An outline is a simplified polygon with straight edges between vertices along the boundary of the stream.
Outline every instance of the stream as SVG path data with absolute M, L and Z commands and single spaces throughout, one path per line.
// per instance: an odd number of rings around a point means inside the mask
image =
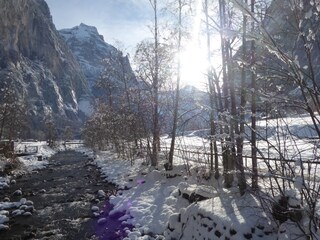
M 101 179 L 99 171 L 85 155 L 74 151 L 65 151 L 57 154 L 50 158 L 48 167 L 42 170 L 21 176 L 16 179 L 16 184 L 10 186 L 10 188 L 5 190 L 0 190 L 0 202 L 4 201 L 7 197 L 12 202 L 19 202 L 22 197 L 33 202 L 34 210 L 31 216 L 19 216 L 13 217 L 11 211 L 10 215 L 9 230 L 0 231 L 0 239 L 55 239 L 66 239 L 70 240 L 91 239 L 115 240 L 122 239 L 126 236 L 126 230 L 132 227 L 123 225 L 117 220 L 121 215 L 109 217 L 108 213 L 112 209 L 112 205 L 108 201 L 108 196 L 116 192 L 116 186 L 106 182 Z M 15 191 L 21 189 L 22 195 L 16 196 Z M 96 211 L 95 215 L 92 209 L 93 205 Z M 105 196 L 100 194 L 105 192 Z

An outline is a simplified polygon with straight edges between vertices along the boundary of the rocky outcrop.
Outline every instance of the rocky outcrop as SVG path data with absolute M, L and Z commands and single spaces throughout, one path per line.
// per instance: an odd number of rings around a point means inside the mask
M 9 85 L 14 89 L 18 96 L 28 103 L 28 112 L 34 127 L 40 129 L 45 128 L 43 123 L 45 119 L 54 119 L 58 125 L 73 125 L 80 122 L 81 114 L 78 103 L 80 99 L 88 93 L 87 83 L 78 63 L 67 45 L 61 37 L 53 24 L 49 9 L 44 0 L 18 0 L 12 1 L 0 0 L 0 73 L 1 85 Z

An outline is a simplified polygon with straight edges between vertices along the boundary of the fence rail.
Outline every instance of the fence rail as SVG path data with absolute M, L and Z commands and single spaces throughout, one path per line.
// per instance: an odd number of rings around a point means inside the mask
M 175 148 L 175 152 L 185 153 L 190 154 L 198 155 L 198 159 L 200 159 L 200 155 L 206 156 L 210 156 L 211 154 L 210 152 L 202 151 L 189 150 L 187 149 Z M 269 161 L 278 162 L 295 163 L 296 161 L 297 160 L 289 159 L 284 159 L 268 157 L 256 156 L 257 160 Z M 317 156 L 316 160 L 312 160 L 302 159 L 303 163 L 308 164 L 320 164 L 320 158 L 318 157 Z M 252 156 L 244 155 L 241 157 L 244 159 L 246 167 L 247 167 L 247 163 L 248 159 L 252 159 Z M 167 147 L 161 147 L 161 150 L 164 151 L 169 151 L 169 148 Z M 220 153 L 217 155 L 221 158 L 223 155 Z M 207 162 L 203 162 L 201 163 L 205 163 Z
M 16 156 L 20 156 L 31 155 L 38 153 L 39 147 L 39 146 L 26 145 L 23 147 L 19 147 L 21 148 L 14 149 L 14 153 Z

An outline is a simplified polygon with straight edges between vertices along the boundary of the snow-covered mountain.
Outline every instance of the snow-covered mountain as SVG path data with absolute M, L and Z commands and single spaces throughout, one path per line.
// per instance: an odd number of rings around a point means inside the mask
M 127 56 L 123 56 L 123 53 L 113 46 L 105 42 L 103 36 L 98 33 L 96 27 L 86 25 L 82 23 L 80 25 L 69 29 L 60 30 L 60 33 L 74 54 L 80 65 L 86 77 L 94 95 L 99 95 L 96 85 L 97 81 L 103 75 L 107 78 L 112 81 L 114 85 L 121 89 L 124 81 L 132 85 L 138 84 L 134 75 Z
M 82 114 L 78 104 L 79 100 L 88 93 L 87 83 L 78 63 L 67 45 L 61 37 L 53 24 L 49 9 L 44 0 L 16 0 L 12 1 L 0 0 L 0 80 L 0 86 L 9 86 L 14 89 L 19 98 L 27 102 L 28 112 L 31 117 L 32 126 L 31 127 L 32 131 L 45 129 L 45 120 L 54 119 L 57 126 L 62 128 L 67 125 L 73 126 L 74 124 L 79 123 Z

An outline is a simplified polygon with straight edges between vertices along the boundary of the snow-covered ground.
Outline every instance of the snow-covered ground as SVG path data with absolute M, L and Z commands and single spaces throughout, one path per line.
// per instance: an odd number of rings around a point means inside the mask
M 48 163 L 48 158 L 55 154 L 57 150 L 57 149 L 54 150 L 48 146 L 47 142 L 43 141 L 31 141 L 27 142 L 16 142 L 15 145 L 15 151 L 17 152 L 21 151 L 22 152 L 26 151 L 28 154 L 28 151 L 32 151 L 35 149 L 38 151 L 34 154 L 18 157 L 18 159 L 22 164 L 21 168 L 19 168 L 19 171 L 31 172 L 31 171 L 44 168 Z M 41 161 L 39 161 L 39 157 L 41 157 Z
M 168 172 L 163 168 L 166 157 L 162 156 L 158 168 L 149 167 L 145 163 L 146 159 L 136 159 L 133 164 L 129 160 L 117 158 L 115 154 L 108 151 L 96 153 L 95 162 L 101 169 L 102 174 L 106 180 L 117 184 L 122 190 L 118 192 L 116 196 L 112 196 L 110 201 L 115 205 L 111 214 L 118 212 L 125 213 L 121 220 L 125 223 L 131 224 L 136 228 L 128 234 L 128 239 L 219 239 L 304 239 L 304 237 L 296 238 L 300 233 L 295 224 L 289 221 L 279 227 L 275 223 L 258 198 L 249 192 L 240 197 L 237 187 L 226 190 L 222 188 L 224 182 L 212 180 L 208 181 L 201 178 L 201 169 L 206 169 L 205 160 L 199 161 L 199 156 L 193 161 L 189 159 L 188 163 L 190 172 L 186 171 L 186 160 L 183 156 L 178 154 L 174 161 L 174 172 Z M 277 156 L 277 152 L 282 149 L 288 158 L 294 160 L 316 159 L 318 154 L 316 144 L 305 137 L 314 137 L 314 132 L 307 126 L 311 123 L 306 115 L 301 118 L 288 118 L 285 122 L 269 121 L 268 145 L 262 140 L 258 142 L 259 146 L 262 150 L 265 143 L 265 150 L 269 149 L 269 156 Z M 178 138 L 178 147 L 190 150 L 209 150 L 208 139 L 203 138 L 195 132 Z M 208 196 L 208 200 L 193 203 L 189 203 L 184 196 L 200 193 L 201 196 Z M 259 160 L 259 172 L 267 169 L 264 160 Z M 168 145 L 171 139 L 163 136 L 162 141 L 164 146 Z M 249 154 L 249 144 L 244 151 Z M 258 124 L 263 129 L 263 121 Z M 285 134 L 291 132 L 290 138 Z M 252 164 L 248 160 L 248 168 Z M 298 165 L 300 161 L 292 163 Z M 313 174 L 318 174 L 315 170 Z
M 276 239 L 277 231 L 266 214 L 262 210 L 260 203 L 250 192 L 241 198 L 236 188 L 226 191 L 218 186 L 222 183 L 206 182 L 198 178 L 195 172 L 191 175 L 186 174 L 184 162 L 176 158 L 174 171 L 168 173 L 160 162 L 158 170 L 145 165 L 145 159 L 137 159 L 132 166 L 130 161 L 118 158 L 109 151 L 97 153 L 95 162 L 101 169 L 103 175 L 107 181 L 115 182 L 121 189 L 116 196 L 111 196 L 110 202 L 115 205 L 110 215 L 120 212 L 125 214 L 120 220 L 127 224 L 132 224 L 135 228 L 128 235 L 128 239 L 215 239 L 218 235 L 232 239 L 243 239 L 247 236 L 252 236 L 253 238 Z M 193 193 L 208 197 L 210 199 L 197 203 L 190 204 L 184 197 Z M 252 229 L 256 230 L 252 234 Z

